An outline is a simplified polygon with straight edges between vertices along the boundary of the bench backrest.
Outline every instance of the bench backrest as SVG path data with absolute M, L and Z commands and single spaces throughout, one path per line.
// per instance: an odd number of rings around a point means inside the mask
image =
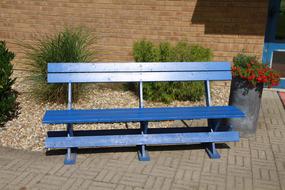
M 74 83 L 97 82 L 142 82 L 165 81 L 199 81 L 222 80 L 231 80 L 231 68 L 229 62 L 160 62 L 142 63 L 137 62 L 133 63 L 48 63 L 48 83 Z

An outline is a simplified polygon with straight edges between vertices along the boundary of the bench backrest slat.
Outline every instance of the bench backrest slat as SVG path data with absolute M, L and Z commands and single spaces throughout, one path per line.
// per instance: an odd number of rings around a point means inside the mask
M 48 83 L 64 83 L 73 82 L 77 83 L 86 82 L 136 82 L 143 81 L 141 82 L 164 81 L 175 81 L 220 80 L 231 80 L 231 72 L 230 63 L 226 62 L 175 62 L 165 63 L 48 63 Z

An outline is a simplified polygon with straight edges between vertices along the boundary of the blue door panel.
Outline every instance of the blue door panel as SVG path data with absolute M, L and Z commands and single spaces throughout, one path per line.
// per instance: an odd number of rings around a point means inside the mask
M 267 64 L 270 65 L 272 60 L 273 52 L 278 51 L 285 51 L 285 40 L 279 40 L 275 39 L 276 34 L 277 30 L 276 29 L 277 27 L 279 14 L 280 10 L 280 6 L 281 0 L 270 0 L 269 2 L 268 15 L 267 26 L 265 35 L 265 39 L 262 60 L 263 64 Z M 280 85 L 274 88 L 285 88 L 285 78 L 281 78 Z

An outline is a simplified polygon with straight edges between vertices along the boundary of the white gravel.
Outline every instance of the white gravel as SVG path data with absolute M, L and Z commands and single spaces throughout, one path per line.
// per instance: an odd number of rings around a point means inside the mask
M 0 145 L 17 149 L 22 149 L 36 151 L 40 151 L 44 150 L 44 140 L 48 130 L 61 130 L 66 128 L 62 125 L 43 125 L 41 121 L 46 109 L 65 109 L 66 105 L 47 103 L 47 104 L 38 102 L 34 99 L 29 90 L 31 86 L 25 76 L 28 74 L 24 71 L 15 71 L 13 76 L 17 77 L 16 83 L 13 88 L 20 92 L 17 100 L 20 104 L 20 113 L 18 117 L 6 123 L 5 127 L 0 129 Z M 94 108 L 111 108 L 134 107 L 138 107 L 138 99 L 132 92 L 120 90 L 116 90 L 106 87 L 102 87 L 102 85 L 90 85 L 86 87 L 86 94 L 76 103 L 72 107 L 81 109 Z M 229 85 L 215 86 L 212 89 L 212 99 L 213 105 L 226 105 L 228 100 L 229 90 Z M 113 124 L 103 124 L 81 125 L 75 125 L 73 129 L 103 129 L 134 128 L 139 126 L 135 123 L 115 123 Z M 161 103 L 145 101 L 145 107 L 176 106 L 193 106 L 204 105 L 204 101 L 198 102 L 191 102 L 187 101 L 183 102 L 175 101 L 168 105 Z M 182 126 L 184 124 L 177 122 L 169 121 L 167 122 L 156 122 L 150 123 L 150 127 L 177 127 L 178 125 Z M 202 122 L 197 121 L 196 124 L 200 124 Z

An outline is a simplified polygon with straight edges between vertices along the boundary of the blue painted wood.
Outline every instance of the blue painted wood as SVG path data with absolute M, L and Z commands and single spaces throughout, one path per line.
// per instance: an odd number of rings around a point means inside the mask
M 65 83 L 74 82 L 78 83 L 83 82 L 143 82 L 166 81 L 181 81 L 204 80 L 231 80 L 231 72 L 230 63 L 226 62 L 172 62 L 168 63 L 48 63 L 48 83 Z
M 196 71 L 194 72 L 132 72 L 100 73 L 48 73 L 48 83 L 69 83 L 67 82 L 77 83 L 104 82 L 138 82 L 142 81 L 142 82 L 177 81 L 192 81 L 215 80 L 231 80 L 231 71 Z
M 128 63 L 48 63 L 48 73 L 88 73 L 101 72 L 106 73 L 111 72 L 165 72 L 169 71 L 173 72 L 178 71 L 184 71 L 182 72 L 189 71 L 231 71 L 230 62 L 158 62 L 142 62 L 144 63 L 136 62 L 130 62 Z
M 74 136 L 97 136 L 116 135 L 126 135 L 137 134 L 141 134 L 141 130 L 139 129 L 112 129 L 110 130 L 75 130 L 74 132 Z M 186 133 L 205 132 L 210 132 L 209 128 L 207 126 L 203 126 L 201 127 L 185 127 L 165 128 L 149 128 L 148 130 L 148 134 L 159 134 L 178 133 Z M 66 131 L 48 131 L 48 137 L 64 137 L 68 136 Z M 223 131 L 228 131 L 228 128 L 224 128 L 223 130 L 219 130 L 220 132 Z
M 158 134 L 145 134 L 123 135 L 85 136 L 75 137 L 47 137 L 45 143 L 45 148 L 56 148 L 89 147 L 105 147 L 124 146 L 149 145 L 161 145 L 184 144 L 189 144 L 205 142 L 218 142 L 239 141 L 239 133 L 234 131 L 229 131 L 227 132 L 206 132 L 184 133 L 180 133 Z
M 78 123 L 96 123 L 129 122 L 152 121 L 175 120 L 205 119 L 231 118 L 235 118 L 244 117 L 244 113 L 235 107 L 231 106 L 214 106 L 210 107 L 175 107 L 153 108 L 132 108 L 110 109 L 81 110 L 48 110 L 45 114 L 43 119 L 43 123 L 48 124 L 55 124 Z

